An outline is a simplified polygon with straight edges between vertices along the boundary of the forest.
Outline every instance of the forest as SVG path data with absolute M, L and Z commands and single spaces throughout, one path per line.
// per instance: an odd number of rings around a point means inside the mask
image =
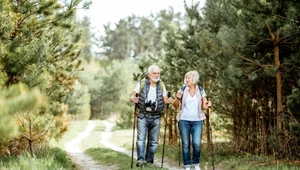
M 171 8 L 145 16 L 128 15 L 115 24 L 107 23 L 104 27 L 105 34 L 100 36 L 91 29 L 89 17 L 78 21 L 76 17 L 76 8 L 87 8 L 92 2 L 83 3 L 79 0 L 1 0 L 0 5 L 0 127 L 0 157 L 29 153 L 33 158 L 38 150 L 51 149 L 51 140 L 60 140 L 67 131 L 72 120 L 103 120 L 113 116 L 117 117 L 116 126 L 121 129 L 132 129 L 134 116 L 133 111 L 134 105 L 130 100 L 133 89 L 150 64 L 157 64 L 161 69 L 161 79 L 174 98 L 176 93 L 182 86 L 185 73 L 194 69 L 200 73 L 200 84 L 213 102 L 212 109 L 206 113 L 207 119 L 203 133 L 209 149 L 214 142 L 216 147 L 227 146 L 233 152 L 239 152 L 259 156 L 270 157 L 274 160 L 284 160 L 293 161 L 300 160 L 300 3 L 296 0 L 263 0 L 252 2 L 245 0 L 206 0 L 205 6 L 201 8 L 197 2 L 191 6 L 185 5 L 185 13 L 176 12 Z M 167 146 L 178 146 L 178 129 L 175 117 L 178 111 L 170 105 L 167 132 Z M 215 140 L 210 136 L 211 130 L 220 140 L 217 145 Z

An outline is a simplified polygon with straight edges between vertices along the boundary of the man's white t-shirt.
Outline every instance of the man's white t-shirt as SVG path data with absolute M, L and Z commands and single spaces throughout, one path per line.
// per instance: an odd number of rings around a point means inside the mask
M 148 94 L 148 99 L 147 97 L 145 102 L 152 100 L 150 101 L 154 102 L 158 102 L 156 100 L 156 87 L 154 87 L 150 86 Z M 134 91 L 137 93 L 141 92 L 140 91 L 140 82 L 138 82 L 136 86 Z M 166 89 L 164 85 L 163 86 L 163 95 L 164 97 L 167 96 L 166 91 Z

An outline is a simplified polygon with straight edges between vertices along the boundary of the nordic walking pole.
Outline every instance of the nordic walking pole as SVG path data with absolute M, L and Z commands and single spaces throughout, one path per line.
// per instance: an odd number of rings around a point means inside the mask
M 161 168 L 163 168 L 164 153 L 165 146 L 166 134 L 166 130 L 168 123 L 168 114 L 169 104 L 167 104 L 166 116 L 165 121 L 164 137 L 163 147 L 162 156 Z M 171 93 L 169 91 L 168 94 L 168 98 L 171 97 Z
M 212 130 L 211 125 L 209 122 L 210 136 L 211 141 L 212 155 L 212 162 L 213 170 L 214 170 L 214 150 L 213 145 L 212 134 Z M 208 112 L 210 115 L 211 111 L 211 107 L 208 108 Z M 210 100 L 209 97 L 208 100 Z
M 136 118 L 137 102 L 135 105 L 134 111 L 134 115 L 133 130 L 133 136 L 132 145 L 132 149 L 131 164 L 131 170 L 133 167 L 133 162 L 134 152 L 134 148 L 135 134 L 136 119 Z M 138 93 L 137 92 L 135 96 L 138 97 Z
M 214 151 L 212 139 L 212 129 L 210 125 L 210 132 L 211 140 L 212 154 L 212 162 L 213 170 L 215 169 L 214 166 Z
M 178 149 L 178 156 L 179 160 L 178 158 L 179 164 L 180 167 L 180 163 L 181 155 L 180 157 L 181 153 L 180 151 L 181 151 L 180 138 L 181 138 L 180 133 L 180 131 L 178 137 L 179 135 L 179 140 L 178 138 L 179 141 L 178 146 L 179 144 Z

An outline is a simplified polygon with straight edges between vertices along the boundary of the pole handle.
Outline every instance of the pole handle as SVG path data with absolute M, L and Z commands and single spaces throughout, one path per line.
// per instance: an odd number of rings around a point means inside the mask
M 169 91 L 167 95 L 168 98 L 172 97 L 171 96 L 171 92 Z M 169 104 L 167 104 L 167 110 L 169 108 Z
M 135 112 L 137 110 L 137 103 L 135 103 Z M 140 95 L 137 93 L 136 92 L 135 97 L 138 97 Z M 136 114 L 137 113 L 135 113 L 135 114 Z
M 207 100 L 206 104 L 208 104 L 208 101 L 211 101 L 211 98 L 207 96 Z M 208 109 L 209 109 L 213 106 L 209 106 Z

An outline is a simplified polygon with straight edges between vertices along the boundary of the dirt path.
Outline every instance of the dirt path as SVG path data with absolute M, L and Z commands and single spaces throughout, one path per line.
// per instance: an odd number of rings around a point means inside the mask
M 80 148 L 79 146 L 81 141 L 87 137 L 88 137 L 95 127 L 96 123 L 92 121 L 88 121 L 88 124 L 84 132 L 81 132 L 77 137 L 70 141 L 65 144 L 65 149 L 68 154 L 74 163 L 77 165 L 78 169 L 79 170 L 109 170 L 113 169 L 112 167 L 100 165 L 89 156 L 84 153 Z
M 114 126 L 115 125 L 107 121 L 105 121 L 103 122 L 106 127 L 105 132 L 102 133 L 102 138 L 101 143 L 108 148 L 109 148 L 116 151 L 121 152 L 131 157 L 132 156 L 132 152 L 131 150 L 127 150 L 123 148 L 121 148 L 109 142 L 109 140 L 112 135 L 112 129 Z M 164 161 L 163 166 L 165 168 L 173 170 L 182 170 L 183 168 L 176 166 L 178 167 L 170 166 L 168 162 Z M 161 158 L 160 158 L 154 160 L 154 164 L 159 167 L 161 167 Z M 136 152 L 135 150 L 134 152 L 134 159 L 136 160 L 137 157 Z
M 87 155 L 81 150 L 79 146 L 82 140 L 89 136 L 91 132 L 92 132 L 96 125 L 94 121 L 88 121 L 88 124 L 84 132 L 81 132 L 77 137 L 70 141 L 65 144 L 65 149 L 68 154 L 71 158 L 74 163 L 76 163 L 79 170 L 112 170 L 116 168 L 112 166 L 105 166 L 100 164 L 95 161 L 89 156 Z M 116 151 L 123 153 L 131 157 L 132 152 L 131 150 L 127 150 L 118 146 L 115 145 L 110 142 L 110 139 L 112 135 L 112 129 L 114 126 L 114 124 L 107 121 L 103 121 L 103 123 L 106 127 L 104 132 L 102 132 L 101 137 L 101 141 L 100 141 L 104 146 L 113 150 Z M 165 158 L 164 162 L 163 167 L 172 170 L 182 170 L 183 168 L 184 167 L 174 166 L 170 165 Z M 161 157 L 155 159 L 154 164 L 159 167 L 161 166 Z M 134 158 L 136 161 L 136 152 L 134 152 Z M 217 170 L 221 170 L 219 169 L 214 169 Z

